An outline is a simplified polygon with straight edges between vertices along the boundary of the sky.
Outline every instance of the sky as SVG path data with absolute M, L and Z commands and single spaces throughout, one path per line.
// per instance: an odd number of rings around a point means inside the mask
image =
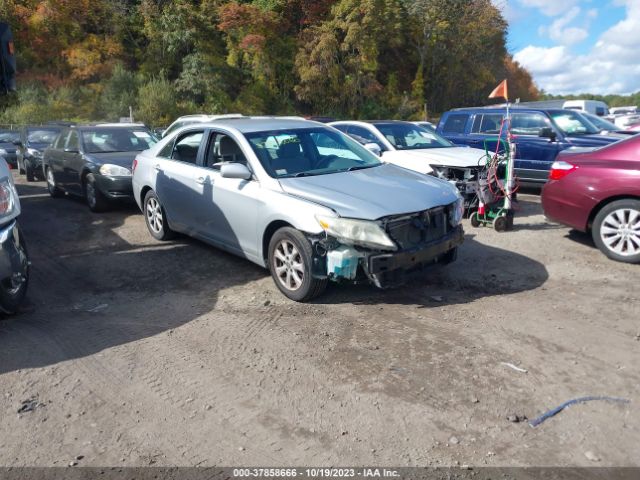
M 558 94 L 592 93 L 597 94 L 627 94 L 640 91 L 640 0 L 492 0 L 502 11 L 509 24 L 508 48 L 516 60 L 530 71 L 538 87 L 549 93 Z

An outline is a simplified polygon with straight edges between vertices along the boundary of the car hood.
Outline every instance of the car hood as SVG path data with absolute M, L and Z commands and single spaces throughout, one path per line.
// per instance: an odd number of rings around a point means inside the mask
M 282 189 L 287 193 L 330 208 L 343 217 L 373 220 L 392 215 L 416 212 L 452 203 L 458 198 L 457 190 L 447 182 L 393 165 L 385 164 L 380 166 L 356 171 L 296 178 L 279 178 Z
M 414 150 L 398 150 L 397 152 L 408 155 L 407 157 L 424 160 L 429 164 L 446 166 L 465 167 L 477 167 L 481 158 L 485 156 L 484 150 L 465 147 L 445 147 L 441 148 L 437 148 Z
M 621 138 L 617 136 L 606 135 L 598 134 L 592 135 L 583 135 L 577 136 L 567 137 L 568 141 L 573 145 L 581 147 L 595 147 L 607 145 L 615 142 L 621 140 Z
M 50 144 L 46 143 L 28 143 L 26 148 L 30 148 L 41 152 L 50 147 Z
M 131 168 L 134 158 L 141 152 L 135 151 L 130 152 L 123 152 L 101 153 L 91 153 L 86 155 L 96 163 L 105 164 L 112 164 L 128 168 Z

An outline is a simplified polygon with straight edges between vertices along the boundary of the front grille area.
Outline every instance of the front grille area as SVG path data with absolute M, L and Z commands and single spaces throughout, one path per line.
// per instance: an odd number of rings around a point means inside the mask
M 385 218 L 385 230 L 393 240 L 397 243 L 401 250 L 412 249 L 445 236 L 452 228 L 449 221 L 449 206 L 443 206 L 411 214 Z

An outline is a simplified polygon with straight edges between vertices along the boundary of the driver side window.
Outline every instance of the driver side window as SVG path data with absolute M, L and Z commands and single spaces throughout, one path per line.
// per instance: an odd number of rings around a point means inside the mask
M 241 148 L 233 138 L 226 134 L 210 132 L 204 164 L 205 167 L 220 170 L 222 163 L 240 163 L 248 166 L 246 157 Z
M 355 125 L 349 127 L 349 135 L 360 143 L 363 144 L 370 143 L 374 143 L 378 145 L 382 151 L 386 151 L 387 149 L 377 137 L 371 132 L 365 128 L 360 126 Z
M 66 149 L 70 151 L 78 151 L 79 147 L 78 133 L 75 130 L 71 130 L 69 134 L 66 144 Z

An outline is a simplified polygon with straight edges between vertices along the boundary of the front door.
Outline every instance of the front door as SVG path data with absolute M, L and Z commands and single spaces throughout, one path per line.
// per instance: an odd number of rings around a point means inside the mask
M 68 137 L 62 157 L 62 170 L 60 175 L 56 174 L 57 181 L 68 191 L 79 195 L 83 194 L 80 176 L 77 170 L 77 165 L 81 160 L 81 156 L 79 142 L 79 135 L 77 130 L 71 130 Z
M 205 208 L 197 209 L 198 223 L 202 229 L 202 235 L 212 242 L 217 243 L 237 254 L 247 257 L 257 257 L 259 237 L 257 229 L 258 212 L 262 204 L 260 197 L 260 184 L 255 180 L 223 178 L 220 171 L 222 163 L 242 163 L 250 168 L 245 153 L 231 136 L 219 132 L 211 131 L 208 135 L 206 154 L 202 161 L 199 177 L 206 180 L 200 187 L 203 196 L 207 201 Z

